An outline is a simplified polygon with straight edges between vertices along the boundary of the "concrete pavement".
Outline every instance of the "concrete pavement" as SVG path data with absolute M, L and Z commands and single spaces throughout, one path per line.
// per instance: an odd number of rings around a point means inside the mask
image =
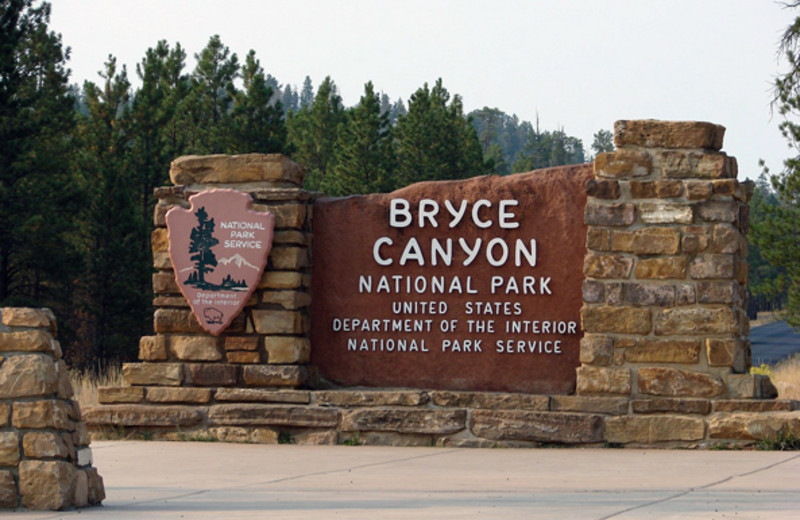
M 674 518 L 687 519 L 737 518 L 800 519 L 800 452 L 580 449 L 461 449 L 227 444 L 195 442 L 182 443 L 105 441 L 92 443 L 96 467 L 104 478 L 107 496 L 103 507 L 65 512 L 4 513 L 3 518 L 38 519 L 165 519 L 314 518 L 376 519 L 479 518 L 608 519 Z

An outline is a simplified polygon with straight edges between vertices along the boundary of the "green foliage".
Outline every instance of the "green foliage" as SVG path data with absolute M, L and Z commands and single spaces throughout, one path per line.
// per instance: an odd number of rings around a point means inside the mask
M 775 247 L 783 238 L 775 233 L 776 226 L 780 226 L 778 220 L 781 210 L 778 197 L 767 181 L 766 173 L 762 173 L 755 185 L 753 195 L 750 201 L 750 221 L 748 259 L 749 270 L 748 301 L 748 312 L 752 317 L 759 311 L 781 309 L 786 305 L 788 288 L 786 270 L 780 263 L 780 249 Z M 774 259 L 776 263 L 772 263 L 769 259 Z
M 800 327 L 800 239 L 800 165 L 800 154 L 785 159 L 783 171 L 770 177 L 777 194 L 778 204 L 767 208 L 766 224 L 757 227 L 756 233 L 757 242 L 764 256 L 771 264 L 784 270 L 784 279 L 782 284 L 786 291 L 786 303 L 785 312 L 789 323 L 795 327 Z M 774 105 L 784 119 L 780 126 L 781 132 L 787 140 L 790 148 L 796 151 L 800 149 L 800 125 L 795 118 L 800 114 L 800 15 L 786 30 L 782 38 L 780 50 L 788 65 L 788 71 L 776 79 Z M 799 3 L 792 3 L 791 6 L 796 8 Z
M 365 85 L 365 92 L 358 105 L 347 111 L 345 124 L 339 129 L 335 150 L 335 160 L 330 174 L 323 180 L 321 188 L 326 194 L 337 195 L 364 194 L 387 191 L 394 188 L 393 181 L 394 157 L 392 145 L 392 134 L 387 111 L 382 111 L 380 101 L 374 90 L 373 86 L 370 82 Z
M 763 451 L 795 451 L 800 450 L 800 439 L 787 427 L 783 427 L 776 435 L 775 439 L 767 439 L 761 440 L 756 443 L 756 449 Z
M 76 225 L 72 217 L 84 202 L 81 184 L 70 167 L 74 145 L 72 136 L 75 122 L 75 98 L 68 85 L 67 52 L 62 45 L 60 36 L 49 30 L 50 5 L 46 2 L 34 7 L 32 0 L 12 0 L 0 4 L 0 305 L 18 305 L 49 306 L 61 314 L 69 306 L 74 294 L 71 282 L 81 270 L 81 261 L 75 239 Z M 71 327 L 62 327 L 62 337 L 69 335 Z
M 768 365 L 763 363 L 757 367 L 753 366 L 750 370 L 750 374 L 757 375 L 764 375 L 772 377 L 773 375 L 772 368 Z
M 606 152 L 613 152 L 615 148 L 613 141 L 613 134 L 610 130 L 600 129 L 593 136 L 593 141 L 591 148 L 595 155 Z
M 295 151 L 292 156 L 294 160 L 306 166 L 306 188 L 310 190 L 319 190 L 333 166 L 335 156 L 334 152 L 339 128 L 346 118 L 341 98 L 338 94 L 335 83 L 327 76 L 319 88 L 311 106 L 305 105 L 301 94 L 301 109 L 296 113 L 291 113 L 287 120 L 289 140 Z M 307 93 L 304 85 L 303 93 Z
M 395 132 L 397 143 L 397 174 L 401 185 L 406 185 L 416 182 L 434 180 L 461 179 L 481 174 L 485 172 L 480 144 L 472 124 L 464 117 L 461 97 L 456 95 L 451 99 L 440 78 L 431 89 L 426 84 L 412 95 L 409 102 L 408 113 L 399 117 Z
M 564 130 L 550 131 L 541 131 L 537 128 L 530 133 L 513 166 L 514 172 L 519 172 L 564 165 L 575 164 L 581 164 L 586 162 L 582 141 L 575 137 L 567 135 Z

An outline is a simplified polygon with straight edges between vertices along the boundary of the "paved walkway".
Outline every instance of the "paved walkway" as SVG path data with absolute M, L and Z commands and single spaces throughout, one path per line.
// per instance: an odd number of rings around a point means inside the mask
M 470 519 L 474 518 L 611 519 L 675 518 L 686 519 L 800 519 L 800 452 L 786 452 L 590 449 L 462 449 L 222 444 L 218 443 L 112 442 L 93 442 L 95 464 L 105 481 L 107 497 L 103 507 L 75 511 L 4 514 L 3 518 L 38 519 L 236 519 L 240 518 L 293 519 Z

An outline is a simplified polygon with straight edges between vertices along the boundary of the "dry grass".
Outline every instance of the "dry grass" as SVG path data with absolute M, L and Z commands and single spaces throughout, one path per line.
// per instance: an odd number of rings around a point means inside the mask
M 97 373 L 90 371 L 81 372 L 76 370 L 70 370 L 70 379 L 74 393 L 74 399 L 77 400 L 82 408 L 98 404 L 98 387 L 103 386 L 122 386 L 123 380 L 121 367 L 117 366 L 109 366 Z
M 794 356 L 782 361 L 771 367 L 771 378 L 779 392 L 779 398 L 800 400 L 800 354 L 795 354 Z

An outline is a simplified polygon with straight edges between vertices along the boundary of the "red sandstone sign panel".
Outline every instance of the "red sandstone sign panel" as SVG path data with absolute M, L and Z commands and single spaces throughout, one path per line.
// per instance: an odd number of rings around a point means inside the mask
M 267 261 L 273 238 L 274 215 L 251 210 L 252 199 L 249 194 L 229 189 L 215 189 L 200 193 L 189 198 L 191 209 L 173 208 L 166 214 L 169 242 L 169 252 L 176 278 L 176 282 L 202 327 L 213 335 L 221 333 L 241 311 L 257 286 Z
M 420 183 L 392 193 L 318 200 L 314 206 L 311 360 L 323 377 L 336 384 L 347 386 L 415 387 L 439 389 L 564 394 L 575 392 L 575 368 L 579 366 L 580 314 L 586 232 L 583 216 L 586 199 L 584 184 L 592 175 L 591 165 L 580 165 L 502 177 L 490 176 L 461 181 Z

